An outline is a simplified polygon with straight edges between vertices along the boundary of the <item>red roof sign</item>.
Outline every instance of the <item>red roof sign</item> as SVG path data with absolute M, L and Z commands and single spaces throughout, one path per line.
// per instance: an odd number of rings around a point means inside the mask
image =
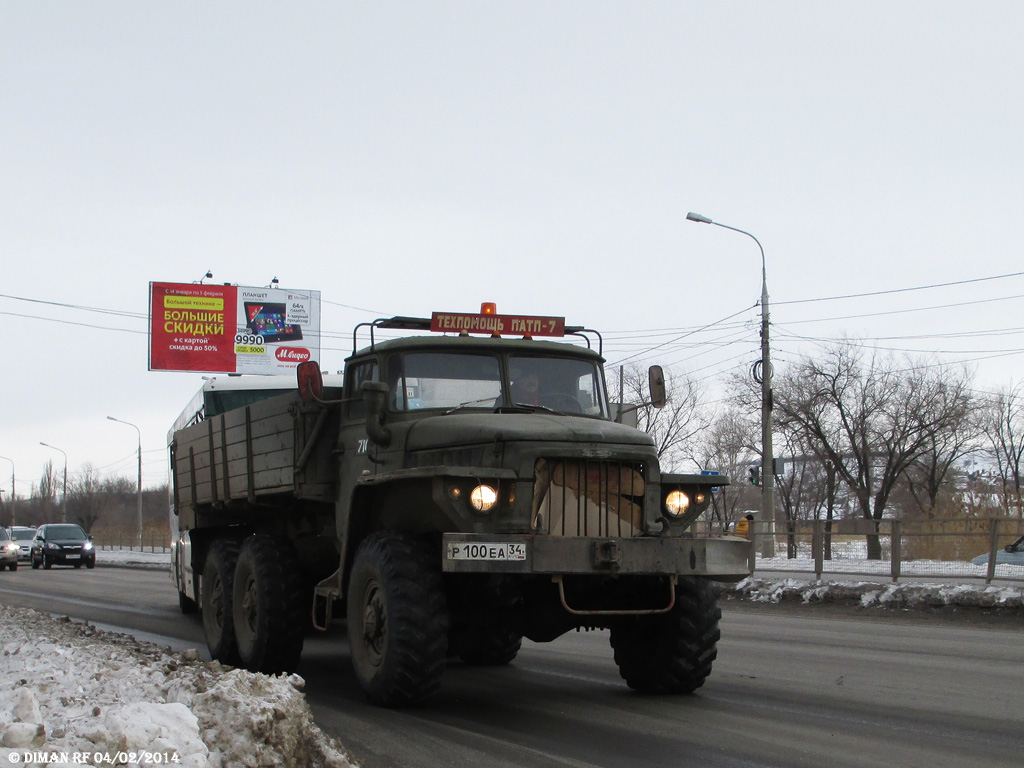
M 526 336 L 543 336 L 560 337 L 565 335 L 565 319 L 561 317 L 550 317 L 488 314 L 470 314 L 434 312 L 431 318 L 431 331 L 436 332 Z

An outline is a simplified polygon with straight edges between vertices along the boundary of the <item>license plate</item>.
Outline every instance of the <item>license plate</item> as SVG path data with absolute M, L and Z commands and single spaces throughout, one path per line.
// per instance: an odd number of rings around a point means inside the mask
M 526 542 L 502 542 L 498 543 L 478 542 L 449 542 L 447 556 L 449 560 L 478 561 L 526 561 Z
M 77 559 L 81 558 L 81 554 L 67 554 L 69 555 L 65 555 L 66 559 L 72 560 L 73 559 Z

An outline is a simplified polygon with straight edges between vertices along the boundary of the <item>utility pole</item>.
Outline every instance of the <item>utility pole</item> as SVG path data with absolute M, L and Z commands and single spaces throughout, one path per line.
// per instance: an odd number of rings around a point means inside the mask
M 687 216 L 687 220 L 714 225 L 746 235 L 756 242 L 761 253 L 762 267 L 761 313 L 761 355 L 759 376 L 755 374 L 761 386 L 761 417 L 762 439 L 761 486 L 762 491 L 761 508 L 761 516 L 764 525 L 769 527 L 769 535 L 764 538 L 764 554 L 768 557 L 774 556 L 775 488 L 772 424 L 773 401 L 769 330 L 769 298 L 766 277 L 766 262 L 763 248 L 757 238 L 749 232 L 714 221 L 703 215 L 691 212 Z
M 106 419 L 132 427 L 138 432 L 138 469 L 137 492 L 137 544 L 141 552 L 143 545 L 142 481 L 142 461 L 141 438 L 141 431 L 137 425 L 116 418 L 109 415 Z

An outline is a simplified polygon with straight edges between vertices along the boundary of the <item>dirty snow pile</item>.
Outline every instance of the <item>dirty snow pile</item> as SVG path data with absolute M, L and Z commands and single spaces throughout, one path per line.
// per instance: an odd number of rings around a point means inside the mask
M 876 582 L 824 581 L 810 581 L 798 579 L 768 579 L 755 576 L 742 580 L 733 589 L 724 590 L 725 597 L 741 597 L 752 601 L 778 603 L 784 601 L 799 601 L 804 603 L 827 602 L 852 602 L 866 608 L 876 607 L 906 609 L 921 609 L 950 607 L 979 608 L 1010 612 L 1024 611 L 1024 588 L 1015 586 L 991 586 L 956 584 L 903 583 L 883 585 Z
M 301 689 L 304 681 L 298 675 L 270 677 L 199 660 L 196 650 L 177 653 L 131 637 L 23 608 L 0 606 L 0 765 L 92 766 L 123 765 L 222 768 L 269 766 L 312 766 L 328 768 L 352 766 L 338 744 L 323 734 L 315 724 Z

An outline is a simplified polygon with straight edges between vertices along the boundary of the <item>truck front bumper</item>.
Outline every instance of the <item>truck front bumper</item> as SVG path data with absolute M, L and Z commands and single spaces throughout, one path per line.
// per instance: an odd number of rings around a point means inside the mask
M 607 538 L 561 537 L 528 534 L 506 535 L 447 533 L 443 535 L 443 571 L 454 573 L 655 575 L 702 576 L 725 582 L 738 581 L 750 575 L 750 541 L 735 538 L 703 539 L 660 537 Z

